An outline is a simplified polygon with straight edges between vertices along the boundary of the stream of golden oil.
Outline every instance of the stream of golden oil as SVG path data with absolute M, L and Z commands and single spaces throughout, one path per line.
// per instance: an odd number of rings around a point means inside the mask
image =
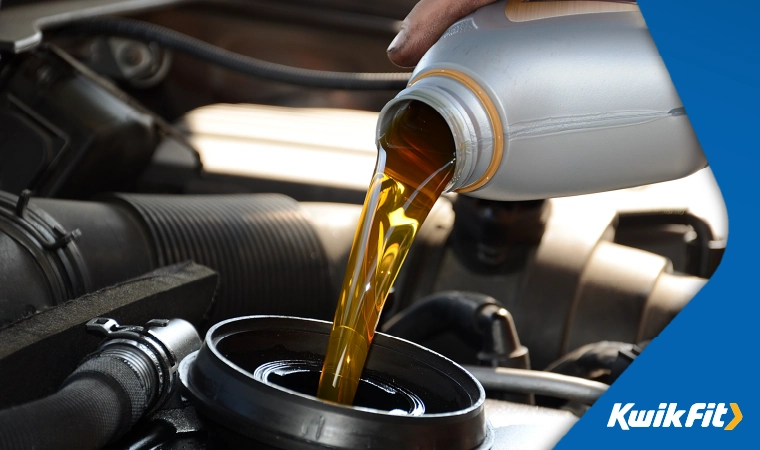
M 318 398 L 346 404 L 352 403 L 383 306 L 419 228 L 454 174 L 456 148 L 450 129 L 441 115 L 424 103 L 412 101 L 406 108 L 398 113 L 387 130 L 378 140 L 378 157 L 374 174 L 370 184 L 348 262 L 319 384 Z

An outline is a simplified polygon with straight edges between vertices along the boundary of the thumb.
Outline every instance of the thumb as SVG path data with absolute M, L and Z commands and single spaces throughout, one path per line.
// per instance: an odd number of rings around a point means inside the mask
M 426 51 L 436 42 L 449 26 L 461 18 L 483 6 L 494 2 L 496 0 L 421 0 L 415 6 L 404 21 L 400 31 L 391 43 L 387 51 L 389 59 L 395 64 L 401 67 L 412 67 L 417 64 Z

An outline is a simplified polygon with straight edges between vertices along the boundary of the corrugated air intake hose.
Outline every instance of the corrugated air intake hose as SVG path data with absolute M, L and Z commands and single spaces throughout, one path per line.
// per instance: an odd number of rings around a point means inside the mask
M 219 319 L 252 313 L 298 315 L 308 317 L 331 317 L 335 299 L 330 298 L 329 272 L 322 247 L 312 227 L 303 216 L 296 201 L 283 195 L 274 194 L 208 196 L 176 196 L 119 194 L 118 198 L 130 205 L 146 223 L 155 244 L 158 266 L 168 265 L 190 259 L 212 268 L 220 273 L 219 301 L 215 307 L 214 316 Z
M 329 261 L 318 235 L 295 200 L 278 194 L 184 196 L 119 194 L 99 202 L 20 198 L 0 192 L 0 252 L 3 256 L 3 270 L 0 276 L 0 326 L 82 295 L 145 273 L 158 267 L 189 260 L 208 266 L 221 274 L 211 321 L 247 314 L 277 314 L 330 319 L 334 310 Z

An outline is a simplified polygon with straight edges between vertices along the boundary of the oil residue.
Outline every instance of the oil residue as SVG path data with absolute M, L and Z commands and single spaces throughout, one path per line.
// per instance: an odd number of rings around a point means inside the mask
M 354 401 L 354 405 L 384 411 L 391 414 L 403 416 L 418 416 L 425 413 L 425 405 L 420 396 L 394 381 L 390 381 L 379 374 L 365 370 L 359 384 Z M 312 396 L 317 389 L 321 366 L 320 362 L 309 360 L 277 360 L 262 365 L 257 368 L 253 375 L 256 380 L 275 385 Z
M 396 115 L 385 133 L 378 139 L 378 157 L 374 174 L 368 190 L 359 224 L 355 236 L 334 320 L 324 364 L 319 382 L 318 397 L 327 400 L 347 404 L 353 403 L 369 347 L 373 339 L 378 320 L 389 291 L 420 227 L 454 174 L 456 149 L 453 137 L 443 117 L 432 108 L 421 102 L 413 101 Z

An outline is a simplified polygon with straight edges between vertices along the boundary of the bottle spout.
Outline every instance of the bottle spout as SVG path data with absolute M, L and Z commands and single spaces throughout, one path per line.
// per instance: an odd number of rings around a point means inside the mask
M 502 159 L 503 135 L 499 122 L 499 128 L 494 127 L 488 111 L 473 90 L 456 79 L 440 75 L 432 75 L 413 80 L 409 87 L 401 92 L 383 108 L 379 116 L 376 133 L 377 141 L 387 132 L 395 117 L 399 114 L 413 101 L 419 101 L 431 107 L 442 116 L 450 128 L 456 147 L 456 164 L 454 176 L 443 192 L 468 192 L 476 189 L 490 181 L 489 173 L 493 175 Z M 498 143 L 498 160 L 494 162 L 494 150 Z

